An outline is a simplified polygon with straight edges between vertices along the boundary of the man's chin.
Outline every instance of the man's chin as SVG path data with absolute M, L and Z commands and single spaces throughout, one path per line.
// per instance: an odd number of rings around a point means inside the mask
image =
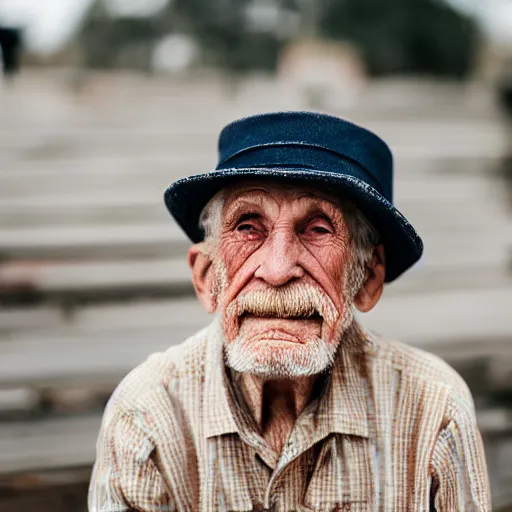
M 292 378 L 297 377 L 309 376 L 321 373 L 332 365 L 337 347 L 318 338 L 301 342 L 281 338 L 277 335 L 270 338 L 262 337 L 257 340 L 248 340 L 241 337 L 226 345 L 226 360 L 229 367 L 240 373 L 248 373 L 268 377 Z

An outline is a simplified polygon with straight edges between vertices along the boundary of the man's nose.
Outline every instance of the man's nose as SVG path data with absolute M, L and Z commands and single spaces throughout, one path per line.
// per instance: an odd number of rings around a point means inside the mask
M 262 261 L 255 273 L 255 277 L 262 279 L 272 286 L 281 286 L 294 279 L 301 278 L 304 274 L 304 270 L 299 264 L 300 246 L 300 242 L 297 238 L 296 234 L 283 229 L 270 235 L 265 242 L 264 246 L 260 248 Z

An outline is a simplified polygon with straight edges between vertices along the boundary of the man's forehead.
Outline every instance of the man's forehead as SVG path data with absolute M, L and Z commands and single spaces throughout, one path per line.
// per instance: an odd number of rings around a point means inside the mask
M 270 198 L 277 195 L 286 197 L 292 199 L 309 199 L 312 201 L 328 202 L 337 207 L 341 206 L 341 199 L 325 188 L 320 186 L 313 186 L 296 183 L 273 182 L 268 180 L 245 180 L 241 182 L 227 187 L 223 191 L 225 206 L 228 206 L 234 202 L 238 202 L 245 199 L 250 200 L 256 198 L 262 199 L 266 197 Z

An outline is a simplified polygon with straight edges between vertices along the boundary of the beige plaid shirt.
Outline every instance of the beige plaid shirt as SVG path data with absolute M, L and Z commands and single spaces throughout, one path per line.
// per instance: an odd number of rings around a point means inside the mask
M 97 455 L 89 490 L 89 512 L 239 511 L 270 510 L 283 512 L 348 510 L 362 512 L 491 511 L 490 492 L 481 438 L 476 424 L 472 397 L 463 380 L 446 364 L 434 356 L 401 344 L 368 337 L 365 347 L 365 372 L 350 353 L 341 349 L 321 397 L 308 405 L 299 418 L 281 454 L 275 453 L 258 432 L 244 407 L 238 405 L 223 363 L 222 336 L 218 319 L 180 345 L 151 356 L 127 376 L 117 388 L 107 406 L 97 444 Z

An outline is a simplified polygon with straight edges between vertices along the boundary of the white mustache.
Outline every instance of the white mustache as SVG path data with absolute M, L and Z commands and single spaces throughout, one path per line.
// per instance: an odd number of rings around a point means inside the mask
M 319 314 L 327 324 L 332 325 L 338 320 L 339 314 L 331 300 L 324 291 L 308 283 L 295 283 L 281 288 L 268 287 L 247 291 L 239 296 L 230 303 L 227 308 L 228 315 L 238 317 L 245 313 L 249 313 L 259 316 L 275 316 L 283 318 L 298 317 L 306 318 Z

